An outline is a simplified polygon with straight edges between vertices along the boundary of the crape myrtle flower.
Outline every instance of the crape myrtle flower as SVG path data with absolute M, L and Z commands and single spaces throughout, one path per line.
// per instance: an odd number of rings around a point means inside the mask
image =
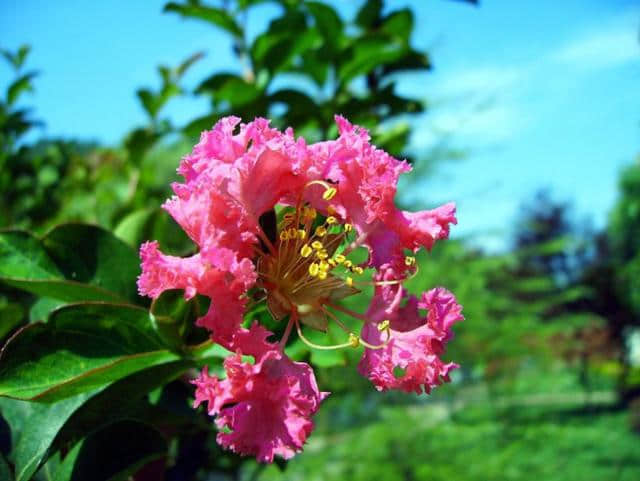
M 272 462 L 274 455 L 289 458 L 301 450 L 313 427 L 312 417 L 328 393 L 319 391 L 311 366 L 288 359 L 283 349 L 294 328 L 302 341 L 316 349 L 364 348 L 358 370 L 380 390 L 393 389 L 420 393 L 449 380 L 449 372 L 458 365 L 440 360 L 454 323 L 462 319 L 461 308 L 451 293 L 438 287 L 416 297 L 408 294 L 402 283 L 418 272 L 414 254 L 422 248 L 431 249 L 436 240 L 448 237 L 450 224 L 456 224 L 454 203 L 416 213 L 399 210 L 394 202 L 399 176 L 411 170 L 408 163 L 396 159 L 371 144 L 368 132 L 337 115 L 338 139 L 308 145 L 303 138 L 295 138 L 291 128 L 282 133 L 260 118 L 245 124 L 235 117 L 222 118 L 211 131 L 205 131 L 191 153 L 183 158 L 178 170 L 185 182 L 172 184 L 175 195 L 162 205 L 197 245 L 197 253 L 186 259 L 162 254 L 156 241 L 141 245 L 142 272 L 138 281 L 139 293 L 155 299 L 165 290 L 182 289 L 187 299 L 199 294 L 211 298 L 209 311 L 195 322 L 211 332 L 211 339 L 233 353 L 224 363 L 226 380 L 209 375 L 206 367 L 195 381 L 195 406 L 206 402 L 209 414 L 216 416 L 219 443 L 237 453 L 254 456 L 261 462 Z M 265 302 L 272 318 L 283 323 L 284 334 L 280 340 L 271 341 L 272 333 L 256 323 L 248 328 L 243 326 L 245 314 L 255 302 Z M 345 341 L 336 345 L 318 345 L 306 339 L 302 327 L 326 332 L 330 322 L 345 330 Z M 359 293 L 363 286 L 375 286 L 367 312 L 354 312 L 340 304 L 343 299 Z M 361 333 L 352 332 L 340 318 L 346 316 L 362 322 Z M 354 252 L 364 248 L 368 254 L 364 262 L 354 262 Z M 243 361 L 243 356 L 252 356 L 253 362 Z

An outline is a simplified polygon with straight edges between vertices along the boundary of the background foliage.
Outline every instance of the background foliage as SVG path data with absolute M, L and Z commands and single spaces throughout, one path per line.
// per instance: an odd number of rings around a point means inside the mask
M 466 321 L 458 326 L 447 355 L 462 365 L 452 383 L 427 398 L 377 392 L 355 372 L 358 352 L 310 352 L 294 339 L 287 348 L 292 356 L 313 362 L 323 389 L 334 392 L 317 417 L 317 427 L 304 453 L 290 462 L 265 467 L 218 449 L 214 427 L 204 412 L 191 409 L 192 389 L 188 381 L 204 363 L 219 371 L 225 351 L 208 343 L 206 333 L 194 328 L 193 321 L 207 307 L 201 298 L 185 304 L 178 292 L 165 293 L 153 306 L 136 294 L 135 281 L 139 273 L 137 247 L 145 239 L 159 239 L 164 251 L 187 255 L 194 248 L 159 205 L 168 195 L 178 161 L 201 133 L 223 115 L 268 116 L 278 128 L 290 126 L 312 142 L 334 136 L 333 115 L 336 111 L 371 129 L 375 143 L 396 156 L 410 158 L 421 181 L 443 157 L 442 150 L 415 157 L 408 150 L 412 115 L 425 111 L 424 100 L 398 95 L 395 85 L 406 71 L 429 72 L 429 54 L 412 47 L 413 16 L 410 8 L 385 11 L 381 0 L 364 1 L 354 18 L 343 18 L 332 5 L 316 1 L 279 0 L 280 12 L 261 32 L 249 39 L 244 24 L 257 0 L 237 0 L 215 5 L 192 1 L 166 3 L 165 13 L 208 24 L 230 36 L 241 73 L 213 71 L 191 92 L 182 85 L 183 74 L 204 54 L 187 52 L 180 66 L 158 66 L 159 88 L 141 87 L 136 94 L 149 119 L 114 147 L 66 139 L 24 140 L 39 123 L 23 95 L 37 86 L 37 72 L 27 69 L 29 46 L 2 53 L 16 73 L 0 105 L 0 291 L 0 478 L 21 480 L 134 479 L 392 479 L 637 479 L 640 474 L 637 434 L 640 430 L 640 368 L 631 362 L 632 341 L 640 326 L 640 166 L 634 163 L 621 177 L 619 199 L 604 232 L 589 232 L 575 219 L 567 203 L 556 201 L 548 191 L 524 202 L 511 251 L 491 256 L 460 241 L 447 241 L 419 257 L 420 273 L 409 285 L 415 293 L 440 284 L 453 290 L 463 305 Z M 171 100 L 187 94 L 208 98 L 211 112 L 184 125 L 173 125 L 162 113 Z M 262 310 L 247 315 L 269 322 Z

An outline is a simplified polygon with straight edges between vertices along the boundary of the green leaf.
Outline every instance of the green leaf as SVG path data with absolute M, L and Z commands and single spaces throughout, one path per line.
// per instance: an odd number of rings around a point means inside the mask
M 170 2 L 164 6 L 164 12 L 174 12 L 179 14 L 183 17 L 199 19 L 222 28 L 233 35 L 239 37 L 243 36 L 243 30 L 225 10 L 218 8 L 209 7 L 201 5 L 193 4 L 182 5 L 174 2 Z
M 150 117 L 155 118 L 156 115 L 160 107 L 157 101 L 157 97 L 148 89 L 143 89 L 136 90 L 136 95 L 137 95 L 143 107 Z
M 336 45 L 339 42 L 342 35 L 343 23 L 340 17 L 333 8 L 323 3 L 310 1 L 305 3 L 310 12 L 315 20 L 316 26 L 324 38 L 327 46 L 332 47 Z
M 0 345 L 6 336 L 18 326 L 20 325 L 24 317 L 24 309 L 18 302 L 7 302 L 4 298 L 0 298 Z
M 2 49 L 0 52 L 11 64 L 17 70 L 23 65 L 30 50 L 30 45 L 23 45 L 19 47 L 18 51 L 14 54 L 7 50 Z
M 220 114 L 209 114 L 204 116 L 194 119 L 181 129 L 183 133 L 187 136 L 196 138 L 202 131 L 210 129 L 221 116 Z
M 15 447 L 11 456 L 16 467 L 17 481 L 28 481 L 48 455 L 64 447 L 69 449 L 84 437 L 118 420 L 128 419 L 145 421 L 149 413 L 148 405 L 142 409 L 137 408 L 140 399 L 150 391 L 173 380 L 194 364 L 190 361 L 178 361 L 153 367 L 124 378 L 105 388 L 88 393 L 84 393 L 52 404 L 45 404 L 0 398 L 0 412 L 10 425 Z
M 126 480 L 145 464 L 165 456 L 167 451 L 167 443 L 157 430 L 145 424 L 129 420 L 124 420 L 113 424 L 91 435 L 75 445 L 59 466 L 55 473 L 54 481 L 83 480 L 88 479 L 98 481 L 105 480 Z
M 13 82 L 10 85 L 7 90 L 7 102 L 10 106 L 16 101 L 22 92 L 27 91 L 32 91 L 33 87 L 30 80 L 38 74 L 35 72 L 31 72 L 21 76 Z
M 60 301 L 62 300 L 46 297 L 41 297 L 32 305 L 29 314 L 29 319 L 31 322 L 40 321 L 46 321 L 46 320 L 51 312 L 65 304 L 65 301 Z
M 226 101 L 232 106 L 241 106 L 252 102 L 262 94 L 261 90 L 257 88 L 255 84 L 251 83 L 236 75 L 227 73 L 218 73 L 204 80 L 196 89 L 196 93 L 210 93 L 215 102 Z
M 407 53 L 407 47 L 401 43 L 389 41 L 385 36 L 378 36 L 376 35 L 363 38 L 354 43 L 351 47 L 342 54 L 344 60 L 338 70 L 338 76 L 342 84 L 346 84 L 356 77 L 367 74 L 374 70 L 376 67 L 395 62 L 402 58 Z
M 95 300 L 126 301 L 135 301 L 139 299 L 136 292 L 135 281 L 139 271 L 139 260 L 135 251 L 117 238 L 110 232 L 96 226 L 77 224 L 64 224 L 53 229 L 40 241 L 31 234 L 20 231 L 10 231 L 0 232 L 0 279 L 8 284 L 42 296 L 68 301 Z
M 384 19 L 380 29 L 380 31 L 385 33 L 394 38 L 399 39 L 408 43 L 410 35 L 413 30 L 413 15 L 410 9 L 406 8 L 404 9 L 395 11 L 391 13 Z
M 356 14 L 355 23 L 361 27 L 368 29 L 374 27 L 376 23 L 380 21 L 381 14 L 383 6 L 383 0 L 367 0 L 367 1 Z
M 14 479 L 10 471 L 9 465 L 7 463 L 3 455 L 1 453 L 0 456 L 0 479 L 8 481 Z
M 38 323 L 30 324 L 14 335 L 3 348 L 0 358 L 0 395 L 21 399 L 34 399 L 46 402 L 51 402 L 100 387 L 138 371 L 156 365 L 178 360 L 180 356 L 170 351 L 162 337 L 158 334 L 155 323 L 146 310 L 133 306 L 98 303 L 87 303 L 65 306 L 51 314 L 48 324 Z
M 164 134 L 168 133 L 169 128 L 158 130 L 151 128 L 138 128 L 131 131 L 123 143 L 128 152 L 131 163 L 138 166 L 141 162 L 145 154 L 162 138 Z
M 69 449 L 80 440 L 91 433 L 120 420 L 128 419 L 148 423 L 152 423 L 161 427 L 165 425 L 165 419 L 157 417 L 159 413 L 145 398 L 148 393 L 176 379 L 195 365 L 193 361 L 181 360 L 152 367 L 133 374 L 114 383 L 94 395 L 75 411 L 68 421 L 57 434 L 53 443 L 52 452 Z
M 51 443 L 61 428 L 77 408 L 83 404 L 90 396 L 90 394 L 82 394 L 53 404 L 47 404 L 31 403 L 23 401 L 0 399 L 0 409 L 4 417 L 10 424 L 14 441 L 14 448 L 12 452 L 12 458 L 15 465 L 16 481 L 28 481 L 37 470 L 43 460 L 47 455 Z M 15 421 L 16 415 L 20 418 L 19 422 Z
M 113 235 L 110 231 L 92 225 L 68 223 L 57 226 L 43 237 L 42 242 L 51 257 L 61 269 L 66 278 L 71 279 L 113 292 L 128 300 L 134 301 L 138 300 L 135 282 L 140 271 L 139 265 L 140 261 L 136 251 Z

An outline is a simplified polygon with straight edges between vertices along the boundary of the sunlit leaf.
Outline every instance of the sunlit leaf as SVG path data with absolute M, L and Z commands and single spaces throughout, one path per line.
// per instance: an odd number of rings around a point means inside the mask
M 168 2 L 164 8 L 164 12 L 174 12 L 179 14 L 183 17 L 199 19 L 219 27 L 236 36 L 240 36 L 244 33 L 241 28 L 235 21 L 232 16 L 223 9 L 194 4 L 180 4 L 173 2 Z

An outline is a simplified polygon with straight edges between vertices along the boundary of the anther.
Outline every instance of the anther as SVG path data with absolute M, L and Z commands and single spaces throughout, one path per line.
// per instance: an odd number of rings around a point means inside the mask
M 301 248 L 300 253 L 300 255 L 304 258 L 306 258 L 310 256 L 313 251 L 313 249 L 307 244 L 306 244 Z
M 328 254 L 326 250 L 324 249 L 322 249 L 316 252 L 316 257 L 321 260 L 327 259 L 328 258 Z
M 326 222 L 328 225 L 332 225 L 337 223 L 337 221 L 336 217 L 332 216 L 328 216 L 330 217 L 327 217 Z
M 339 254 L 334 257 L 336 264 L 341 264 L 345 262 L 346 258 L 344 255 L 340 254 Z
M 345 225 L 344 223 L 344 228 L 345 232 L 351 232 L 353 228 L 352 224 L 348 223 L 346 223 Z
M 288 231 L 284 231 L 280 232 L 280 239 L 281 241 L 285 241 L 289 240 L 289 235 Z
M 305 239 L 307 234 L 305 230 L 301 229 L 299 229 L 298 232 L 298 237 L 303 240 Z
M 319 265 L 316 263 L 314 262 L 309 265 L 308 271 L 311 276 L 314 277 L 318 276 L 319 271 Z
M 356 335 L 354 333 L 350 333 L 349 336 L 349 341 L 348 341 L 351 347 L 356 348 L 360 345 L 360 338 Z
M 353 285 L 353 278 L 351 277 L 346 277 L 345 282 L 348 285 L 346 286 L 352 287 Z
M 406 266 L 410 266 L 415 265 L 416 261 L 416 258 L 412 256 L 406 256 L 405 259 L 405 264 Z
M 327 229 L 323 226 L 319 226 L 315 229 L 315 233 L 318 237 L 322 237 L 326 235 L 327 233 Z
M 319 241 L 314 241 L 313 243 L 312 241 L 311 247 L 312 247 L 316 250 L 320 250 L 324 248 L 323 243 Z
M 384 321 L 378 324 L 377 327 L 380 332 L 383 332 L 388 330 L 390 325 L 390 321 L 388 320 L 384 320 Z
M 332 199 L 336 195 L 337 191 L 337 189 L 333 187 L 328 187 L 324 192 L 322 196 L 324 200 L 328 201 Z
M 344 261 L 344 266 L 349 269 L 353 266 L 353 265 L 352 261 L 351 261 L 347 259 L 347 260 Z
M 359 266 L 355 266 L 354 268 L 353 266 L 352 272 L 354 272 L 360 275 L 363 274 L 364 270 L 363 268 Z

